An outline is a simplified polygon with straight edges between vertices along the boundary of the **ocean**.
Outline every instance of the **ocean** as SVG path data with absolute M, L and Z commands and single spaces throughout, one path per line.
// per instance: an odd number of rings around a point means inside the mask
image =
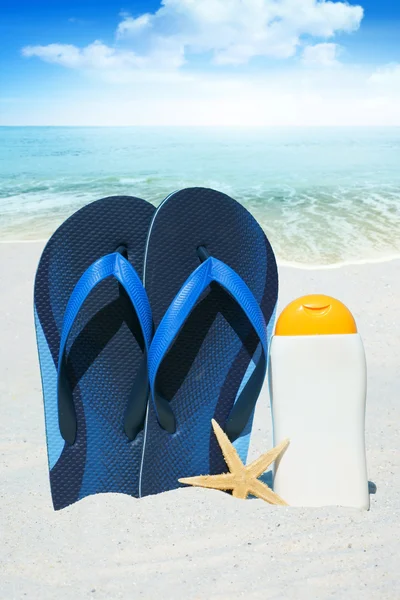
M 192 186 L 210 187 L 227 193 L 242 203 L 262 225 L 280 262 L 312 267 L 385 260 L 400 256 L 400 128 L 267 128 L 165 128 L 153 127 L 112 128 L 0 127 L 0 238 L 2 242 L 47 239 L 63 220 L 84 205 L 96 199 L 111 195 L 135 195 L 159 204 L 166 195 L 180 188 Z

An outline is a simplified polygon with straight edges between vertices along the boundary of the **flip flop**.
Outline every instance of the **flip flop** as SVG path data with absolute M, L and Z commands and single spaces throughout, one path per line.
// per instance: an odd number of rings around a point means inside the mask
M 54 508 L 61 509 L 88 495 L 104 492 L 117 492 L 138 496 L 138 485 L 143 439 L 143 426 L 148 396 L 147 351 L 152 336 L 152 321 L 149 303 L 141 282 L 147 232 L 155 209 L 147 201 L 132 197 L 109 197 L 97 201 L 81 209 L 64 222 L 50 239 L 43 252 L 36 275 L 34 295 L 36 329 L 42 381 L 51 490 Z
M 211 428 L 211 419 L 215 419 L 227 433 L 245 462 L 247 455 L 255 405 L 265 377 L 269 339 L 272 333 L 278 290 L 277 267 L 272 249 L 262 229 L 248 211 L 235 200 L 219 192 L 202 188 L 184 189 L 171 195 L 157 209 L 150 227 L 146 250 L 144 283 L 150 301 L 156 331 L 149 353 L 149 374 L 152 396 L 148 406 L 139 492 L 141 496 L 158 493 L 179 487 L 178 478 L 224 472 L 226 465 Z

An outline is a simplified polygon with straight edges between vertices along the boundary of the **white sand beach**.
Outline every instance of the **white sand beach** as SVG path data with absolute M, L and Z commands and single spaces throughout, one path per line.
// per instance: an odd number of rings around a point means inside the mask
M 376 485 L 369 512 L 342 508 L 306 509 L 271 506 L 259 500 L 242 501 L 215 490 L 185 489 L 139 500 L 120 495 L 93 496 L 59 512 L 53 512 L 49 488 L 41 388 L 32 313 L 34 275 L 43 243 L 0 243 L 0 598 L 7 600 L 27 598 L 45 600 L 81 598 L 99 599 L 226 599 L 231 598 L 264 599 L 364 599 L 395 600 L 400 598 L 399 556 L 400 552 L 400 323 L 400 260 L 322 270 L 307 270 L 285 267 L 280 268 L 280 309 L 297 296 L 317 292 L 332 295 L 343 301 L 353 312 L 364 341 L 368 364 L 368 387 L 366 437 L 369 480 Z M 272 447 L 271 422 L 267 388 L 257 408 L 250 459 Z

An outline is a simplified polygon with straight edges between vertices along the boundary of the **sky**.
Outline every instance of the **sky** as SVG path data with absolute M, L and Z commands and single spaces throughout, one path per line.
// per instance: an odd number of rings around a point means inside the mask
M 103 0 L 0 0 L 0 125 L 102 125 L 305 126 L 400 125 L 400 3 L 393 0 L 362 0 L 350 3 L 318 0 L 165 0 L 161 1 Z

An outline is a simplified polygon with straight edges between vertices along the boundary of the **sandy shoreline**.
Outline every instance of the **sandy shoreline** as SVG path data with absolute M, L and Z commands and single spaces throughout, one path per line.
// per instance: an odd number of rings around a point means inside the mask
M 303 509 L 272 507 L 255 500 L 244 502 L 210 490 L 187 489 L 138 500 L 116 495 L 90 497 L 56 514 L 52 511 L 48 480 L 41 391 L 32 316 L 33 280 L 43 242 L 26 244 L 0 244 L 0 412 L 0 598 L 98 598 L 255 598 L 288 599 L 373 598 L 393 600 L 400 597 L 398 562 L 400 547 L 399 369 L 400 363 L 400 321 L 398 311 L 400 292 L 400 260 L 319 270 L 280 267 L 280 309 L 296 296 L 317 291 L 338 297 L 352 310 L 364 340 L 369 369 L 366 434 L 369 479 L 378 487 L 369 512 L 341 508 Z M 272 447 L 268 394 L 266 389 L 258 404 L 250 458 Z

